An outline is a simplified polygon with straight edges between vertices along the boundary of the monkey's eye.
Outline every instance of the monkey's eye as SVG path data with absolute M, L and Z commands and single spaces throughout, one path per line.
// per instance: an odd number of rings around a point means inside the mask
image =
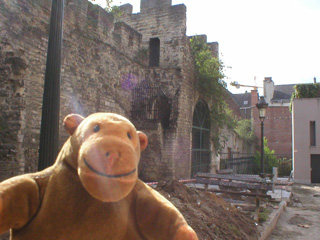
M 93 129 L 94 132 L 98 132 L 100 129 L 99 125 L 95 125 Z
M 131 139 L 131 134 L 129 133 L 127 133 L 128 138 Z

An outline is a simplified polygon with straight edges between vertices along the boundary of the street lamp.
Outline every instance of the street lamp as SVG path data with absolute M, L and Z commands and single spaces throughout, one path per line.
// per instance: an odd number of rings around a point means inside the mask
M 256 105 L 259 111 L 259 116 L 261 124 L 261 169 L 263 176 L 265 172 L 264 165 L 264 141 L 263 143 L 264 137 L 264 120 L 266 116 L 266 109 L 268 108 L 268 104 L 266 102 L 264 98 L 264 96 L 261 96 L 257 104 Z

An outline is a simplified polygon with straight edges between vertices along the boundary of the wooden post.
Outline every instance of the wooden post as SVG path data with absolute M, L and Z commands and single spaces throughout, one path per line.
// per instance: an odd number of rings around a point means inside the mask
M 259 220 L 259 214 L 260 210 L 261 198 L 257 196 L 255 199 L 256 205 L 254 219 L 254 222 L 255 220 L 258 224 Z
M 275 185 L 277 180 L 278 174 L 278 168 L 277 167 L 273 167 L 273 171 L 272 186 L 272 191 L 274 194 Z

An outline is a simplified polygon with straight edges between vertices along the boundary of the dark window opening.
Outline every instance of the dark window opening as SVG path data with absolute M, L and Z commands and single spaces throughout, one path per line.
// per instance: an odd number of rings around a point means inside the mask
M 132 120 L 139 120 L 139 122 L 151 123 L 154 122 L 161 122 L 163 128 L 167 130 L 170 126 L 170 118 L 172 110 L 172 103 L 169 96 L 166 95 L 167 89 L 163 89 L 160 85 L 144 80 L 138 84 L 133 90 Z
M 320 155 L 318 154 L 311 154 L 311 183 L 320 183 Z
M 149 66 L 151 67 L 155 67 L 159 66 L 160 54 L 160 39 L 158 38 L 150 38 L 149 45 Z
M 315 123 L 317 122 L 313 121 L 310 121 L 310 146 L 316 146 L 316 125 Z

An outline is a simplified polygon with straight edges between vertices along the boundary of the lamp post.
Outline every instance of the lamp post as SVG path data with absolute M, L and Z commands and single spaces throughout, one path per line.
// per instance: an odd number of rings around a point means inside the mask
M 268 105 L 265 100 L 263 96 L 261 96 L 257 104 L 256 105 L 259 111 L 259 116 L 261 124 L 261 171 L 264 176 L 265 171 L 264 166 L 264 141 L 263 143 L 264 137 L 264 120 L 266 116 L 266 110 L 268 107 Z
M 62 36 L 63 32 L 64 1 L 64 0 L 52 0 L 52 4 L 50 26 L 47 55 L 47 59 L 45 77 L 42 110 L 40 137 L 38 170 L 41 170 L 53 164 L 58 153 L 59 141 L 59 120 L 60 98 L 60 85 L 61 63 Z

